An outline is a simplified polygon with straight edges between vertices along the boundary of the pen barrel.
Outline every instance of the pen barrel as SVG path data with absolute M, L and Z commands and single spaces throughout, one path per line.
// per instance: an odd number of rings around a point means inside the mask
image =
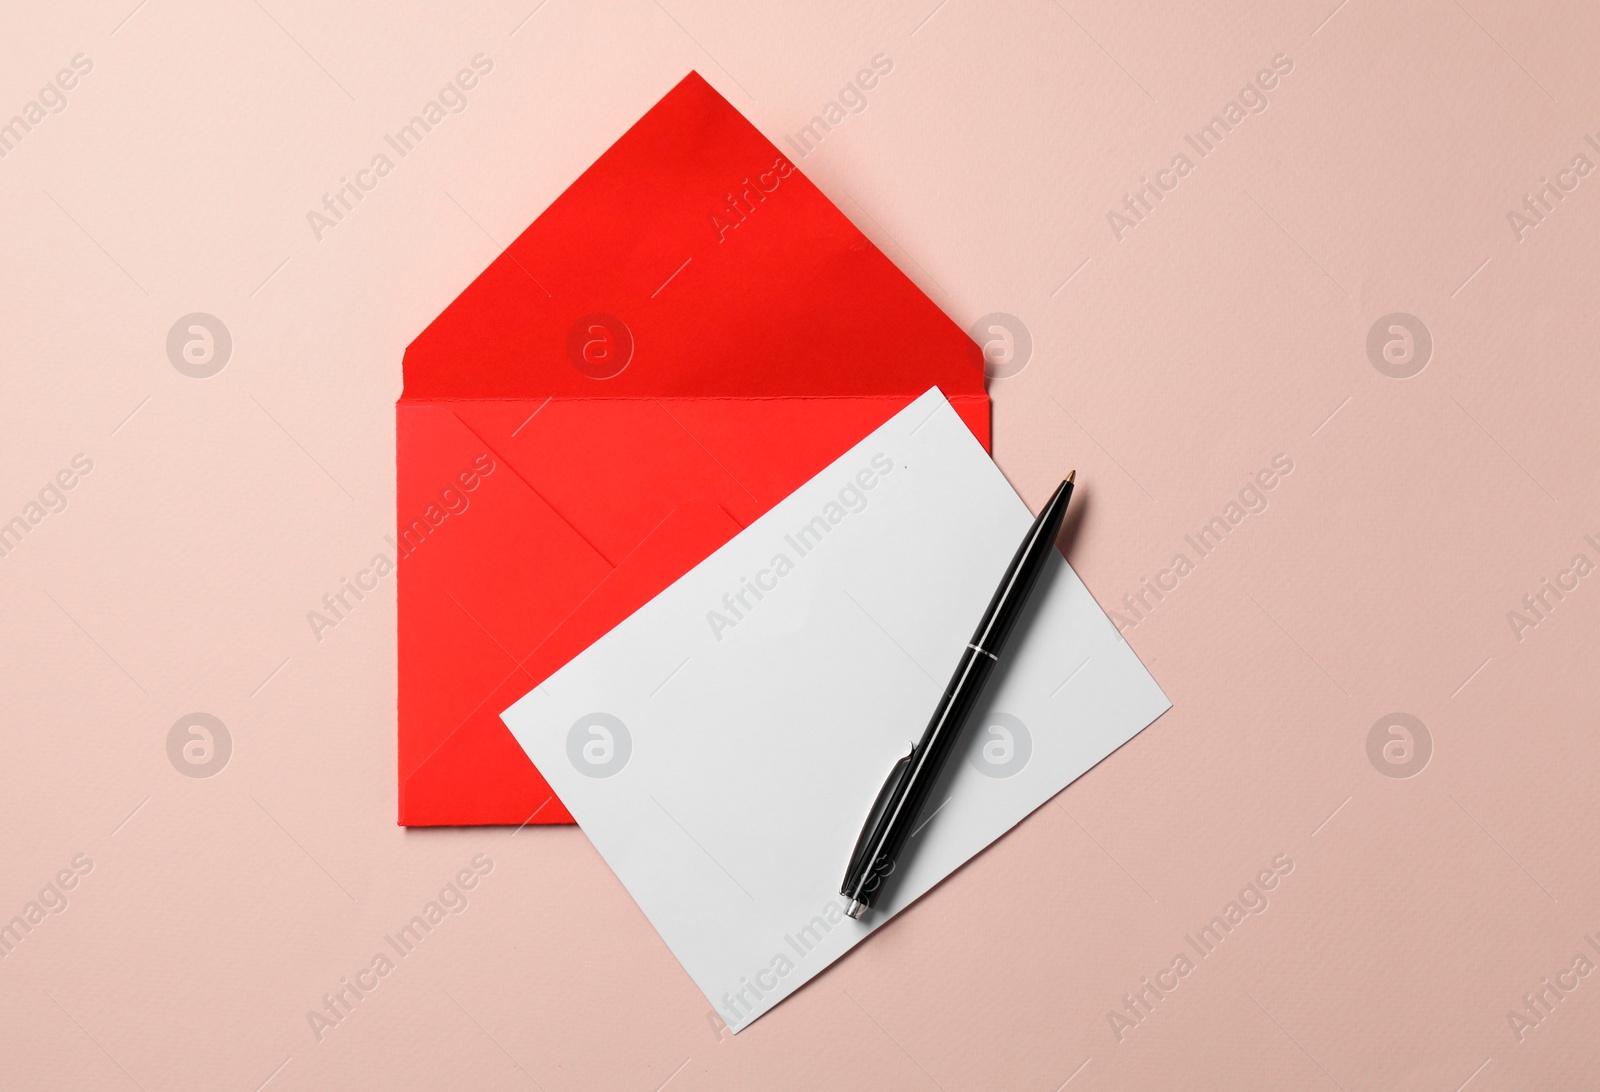
M 899 824 L 899 837 L 892 835 L 885 843 L 898 856 L 916 827 L 916 822 L 940 780 L 940 775 L 963 740 L 965 727 L 987 689 L 987 684 L 997 665 L 994 657 L 969 647 L 965 652 L 931 719 L 918 748 L 912 774 L 920 764 L 922 776 L 909 777 L 904 796 L 903 812 L 907 821 Z
M 971 645 L 997 656 L 1003 652 L 1015 627 L 1031 601 L 1033 591 L 1054 552 L 1055 540 L 1060 531 L 1072 487 L 1071 481 L 1063 483 L 1041 512 L 1018 547 L 971 641 Z

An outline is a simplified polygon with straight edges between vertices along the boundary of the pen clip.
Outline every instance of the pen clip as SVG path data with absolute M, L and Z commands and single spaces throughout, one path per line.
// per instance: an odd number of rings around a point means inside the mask
M 849 889 L 856 877 L 872 864 L 861 859 L 871 842 L 875 841 L 888 808 L 910 771 L 915 751 L 914 745 L 891 769 L 872 806 L 851 855 L 844 886 Z

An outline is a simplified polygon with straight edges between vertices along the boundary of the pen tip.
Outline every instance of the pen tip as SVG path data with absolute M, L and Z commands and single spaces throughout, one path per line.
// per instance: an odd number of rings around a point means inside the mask
M 1073 468 L 1068 474 L 1065 479 L 1065 483 L 1074 483 L 1076 471 Z

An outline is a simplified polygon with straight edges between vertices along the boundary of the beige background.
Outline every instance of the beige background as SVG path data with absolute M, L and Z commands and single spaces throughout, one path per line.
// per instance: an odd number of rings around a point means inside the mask
M 781 7 L 695 0 L 334 6 L 292 0 L 11 6 L 0 34 L 0 121 L 19 111 L 80 52 L 94 67 L 0 162 L 0 520 L 12 519 L 80 452 L 94 466 L 0 563 L 0 922 L 20 913 L 80 853 L 93 868 L 0 963 L 0 1084 L 33 1088 L 945 1088 L 1493 1089 L 1594 1087 L 1600 1058 L 1600 977 L 1584 975 L 1533 1031 L 1508 1020 L 1600 934 L 1594 717 L 1600 578 L 1590 574 L 1519 638 L 1507 616 L 1582 553 L 1600 563 L 1593 355 L 1600 175 L 1585 179 L 1519 240 L 1506 215 L 1582 152 L 1598 166 L 1600 11 L 1582 2 L 1302 0 L 1221 5 L 955 0 Z M 958 322 L 1011 313 L 1035 343 L 1023 371 L 993 384 L 997 461 L 1032 505 L 1074 464 L 1083 484 L 1072 562 L 1110 610 L 1159 572 L 1278 453 L 1295 469 L 1127 633 L 1176 706 L 1141 736 L 749 1032 L 730 1038 L 577 828 L 402 831 L 394 826 L 393 581 L 317 641 L 304 616 L 380 550 L 393 522 L 392 413 L 403 347 L 555 195 L 689 68 L 696 68 L 781 146 L 879 52 L 894 70 L 799 166 Z M 305 216 L 478 52 L 495 63 L 468 101 L 318 242 Z M 306 1019 L 478 853 L 495 865 L 456 913 L 319 1042 Z M 1106 216 L 1279 53 L 1294 71 L 1121 242 Z M 1279 854 L 1295 862 L 1269 899 L 1120 1039 L 1107 1018 Z M 1405 381 L 1382 375 L 1366 355 L 1368 329 L 1394 311 L 1415 316 L 1434 340 L 1426 368 Z M 186 378 L 167 359 L 168 329 L 192 311 L 220 318 L 234 351 L 214 378 Z M 185 777 L 166 749 L 173 723 L 198 710 L 226 724 L 233 752 L 214 778 Z M 1433 741 L 1413 778 L 1368 755 L 1369 730 L 1397 711 L 1420 719 Z

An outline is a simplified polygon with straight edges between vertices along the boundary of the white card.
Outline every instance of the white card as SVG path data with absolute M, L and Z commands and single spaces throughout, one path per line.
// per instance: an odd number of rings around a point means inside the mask
M 1159 716 L 1171 704 L 1059 554 L 1042 578 L 1032 610 L 1020 621 L 943 789 L 933 798 L 882 904 L 859 922 L 845 918 L 839 889 L 859 830 L 890 768 L 919 737 L 1032 517 L 942 394 L 933 388 L 507 710 L 504 722 L 722 1018 L 736 1032 L 749 1024 Z

